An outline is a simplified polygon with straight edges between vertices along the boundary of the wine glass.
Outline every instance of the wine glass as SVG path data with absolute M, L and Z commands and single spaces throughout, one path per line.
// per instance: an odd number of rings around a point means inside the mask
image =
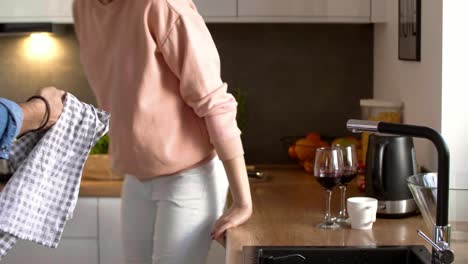
M 326 194 L 326 210 L 323 222 L 317 225 L 318 228 L 327 229 L 334 229 L 339 227 L 339 225 L 333 222 L 331 216 L 330 207 L 332 190 L 331 189 L 338 184 L 343 174 L 343 158 L 342 149 L 338 147 L 326 147 L 322 148 L 318 148 L 316 151 L 314 167 L 314 175 L 316 180 L 325 188 Z
M 336 223 L 343 224 L 349 224 L 349 218 L 347 213 L 346 204 L 346 192 L 347 184 L 357 176 L 358 168 L 358 163 L 355 145 L 344 146 L 336 145 L 336 147 L 340 147 L 342 149 L 343 157 L 343 173 L 340 179 L 339 186 L 341 195 L 340 202 L 340 210 L 338 216 L 334 219 Z

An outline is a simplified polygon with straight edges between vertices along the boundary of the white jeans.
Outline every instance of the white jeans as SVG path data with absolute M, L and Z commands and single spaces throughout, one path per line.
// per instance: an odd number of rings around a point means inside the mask
M 209 249 L 212 242 L 210 233 L 215 222 L 222 213 L 226 202 L 228 183 L 224 167 L 219 159 L 215 158 L 207 163 L 195 168 L 191 169 L 169 176 L 160 177 L 150 181 L 141 182 L 131 175 L 125 177 L 122 199 L 122 231 L 125 260 L 127 264 L 205 264 Z

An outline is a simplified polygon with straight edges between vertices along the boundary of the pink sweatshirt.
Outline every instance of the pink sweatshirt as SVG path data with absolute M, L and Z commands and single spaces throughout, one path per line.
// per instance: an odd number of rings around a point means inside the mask
M 73 8 L 75 27 L 80 46 L 82 65 L 100 107 L 111 113 L 110 129 L 112 166 L 117 172 L 135 175 L 142 181 L 158 176 L 171 174 L 197 165 L 213 157 L 216 151 L 222 161 L 244 155 L 239 130 L 236 123 L 236 102 L 234 97 L 227 92 L 227 85 L 220 79 L 220 62 L 217 50 L 203 19 L 197 11 L 191 0 L 115 0 L 109 4 L 104 5 L 98 0 L 75 0 Z

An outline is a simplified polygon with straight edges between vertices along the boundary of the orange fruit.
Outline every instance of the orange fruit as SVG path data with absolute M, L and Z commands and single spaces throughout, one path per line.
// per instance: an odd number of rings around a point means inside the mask
M 327 147 L 330 145 L 326 142 L 321 140 L 321 141 L 318 142 L 318 147 Z
M 356 145 L 354 146 L 358 147 L 360 143 L 359 140 L 354 137 L 350 136 L 346 137 L 342 137 L 334 139 L 332 143 L 332 146 L 340 145 L 343 146 Z
M 304 169 L 307 173 L 312 173 L 313 175 L 314 171 L 314 162 L 312 161 L 306 160 L 303 165 Z
M 291 159 L 295 159 L 299 158 L 297 156 L 297 154 L 295 150 L 295 145 L 290 145 L 292 146 L 289 146 L 288 150 L 288 154 Z
M 295 145 L 295 149 L 298 159 L 303 161 L 307 160 L 311 160 L 313 161 L 315 157 L 315 151 L 317 147 L 317 142 L 306 138 L 302 138 L 302 139 L 297 140 Z
M 305 166 L 304 165 L 304 161 L 299 160 L 298 162 L 301 167 Z
M 314 141 L 320 141 L 321 139 L 321 137 L 319 133 L 313 132 L 311 132 L 307 134 L 306 137 L 308 139 Z

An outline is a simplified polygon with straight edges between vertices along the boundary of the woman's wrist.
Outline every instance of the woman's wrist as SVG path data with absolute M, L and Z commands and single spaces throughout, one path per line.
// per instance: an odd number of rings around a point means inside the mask
M 251 212 L 253 209 L 252 203 L 251 201 L 249 202 L 236 202 L 234 200 L 232 206 L 236 208 L 238 208 L 242 210 L 246 210 Z
M 230 191 L 232 199 L 232 206 L 250 209 L 252 208 L 252 203 L 250 189 L 247 172 L 243 156 L 236 157 L 238 158 L 222 161 L 227 174 L 230 186 Z

